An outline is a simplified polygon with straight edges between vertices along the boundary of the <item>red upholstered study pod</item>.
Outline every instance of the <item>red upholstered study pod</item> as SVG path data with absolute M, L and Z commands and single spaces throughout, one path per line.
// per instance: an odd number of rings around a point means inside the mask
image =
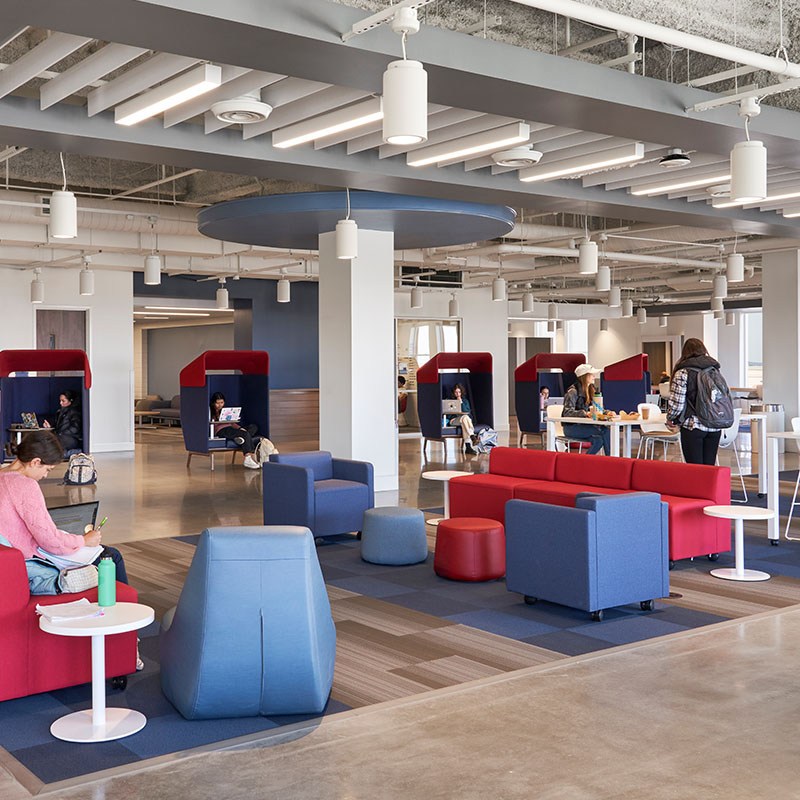
M 186 449 L 189 454 L 187 466 L 193 454 L 211 455 L 211 468 L 214 468 L 213 453 L 230 448 L 237 452 L 237 446 L 223 439 L 210 437 L 210 398 L 216 392 L 221 392 L 224 396 L 228 407 L 242 407 L 241 418 L 247 423 L 256 423 L 261 435 L 269 438 L 269 355 L 264 351 L 205 351 L 180 371 L 181 425 Z M 207 374 L 214 371 L 233 371 L 237 374 Z
M 2 447 L 0 451 L 0 461 L 4 460 L 5 446 L 14 436 L 10 431 L 11 425 L 23 424 L 21 414 L 30 412 L 35 413 L 40 426 L 46 415 L 54 415 L 59 407 L 59 395 L 68 390 L 74 391 L 80 399 L 82 418 L 82 450 L 90 452 L 90 424 L 89 391 L 93 382 L 87 355 L 83 350 L 8 350 L 0 351 L 0 422 Z M 77 372 L 81 375 L 49 375 L 56 372 Z
M 618 412 L 624 410 L 629 412 L 637 410 L 638 404 L 646 402 L 647 395 L 651 390 L 651 377 L 649 371 L 647 354 L 641 353 L 615 363 L 606 367 L 601 375 L 600 385 L 603 398 L 603 406 L 612 411 Z

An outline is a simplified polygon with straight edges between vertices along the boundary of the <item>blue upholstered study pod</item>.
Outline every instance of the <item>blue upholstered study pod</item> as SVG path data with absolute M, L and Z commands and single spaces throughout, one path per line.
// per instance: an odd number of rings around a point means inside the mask
M 269 437 L 269 355 L 263 351 L 225 351 L 213 350 L 204 352 L 180 371 L 181 424 L 185 447 L 189 454 L 187 466 L 193 454 L 212 455 L 211 468 L 213 469 L 213 452 L 229 449 L 238 450 L 237 446 L 223 439 L 210 436 L 210 398 L 217 391 L 224 395 L 227 407 L 242 407 L 241 418 L 246 423 L 256 423 L 262 436 Z M 237 370 L 237 374 L 207 374 L 211 371 L 230 371 Z
M 8 350 L 0 351 L 0 432 L 3 446 L 0 450 L 0 461 L 4 460 L 5 446 L 15 435 L 9 431 L 12 424 L 22 424 L 21 413 L 34 412 L 40 425 L 47 415 L 53 416 L 59 407 L 59 395 L 68 390 L 74 391 L 80 399 L 82 418 L 82 450 L 90 452 L 90 410 L 89 395 L 92 379 L 87 354 L 82 350 Z M 49 375 L 56 372 L 81 373 L 70 375 Z M 36 376 L 28 375 L 36 371 Z
M 541 421 L 540 396 L 541 388 L 548 387 L 551 398 L 560 398 L 576 380 L 574 370 L 578 365 L 587 362 L 584 354 L 562 353 L 538 353 L 515 369 L 515 404 L 520 437 L 518 445 L 522 446 L 524 435 L 529 434 L 540 434 L 546 427 Z M 541 372 L 545 369 L 559 369 L 561 372 Z
M 442 441 L 449 437 L 461 437 L 461 426 L 445 426 L 442 411 L 442 400 L 451 397 L 453 388 L 458 382 L 463 385 L 472 410 L 472 416 L 476 429 L 481 426 L 494 427 L 492 355 L 488 353 L 463 352 L 459 353 L 439 353 L 426 362 L 416 373 L 418 409 L 421 430 L 425 445 L 429 439 Z
M 648 368 L 648 354 L 641 353 L 605 367 L 601 377 L 600 385 L 603 398 L 603 404 L 605 408 L 617 412 L 624 410 L 629 412 L 637 410 L 638 404 L 646 402 L 647 395 L 651 390 L 651 378 Z

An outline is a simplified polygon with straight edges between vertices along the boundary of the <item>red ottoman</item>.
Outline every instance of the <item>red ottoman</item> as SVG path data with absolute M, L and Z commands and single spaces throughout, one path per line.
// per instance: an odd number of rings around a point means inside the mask
M 434 561 L 434 570 L 437 575 L 454 580 L 469 581 L 483 581 L 501 578 L 505 573 L 505 537 L 503 525 L 495 520 L 473 517 L 461 517 L 441 520 L 437 528 Z

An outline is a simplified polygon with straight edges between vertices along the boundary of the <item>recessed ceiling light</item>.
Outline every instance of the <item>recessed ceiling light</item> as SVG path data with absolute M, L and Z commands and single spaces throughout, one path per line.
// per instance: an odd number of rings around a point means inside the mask
M 659 162 L 660 167 L 669 169 L 688 166 L 691 164 L 691 158 L 680 148 L 672 148 L 668 153 L 668 154 L 662 157 Z
M 211 112 L 218 120 L 231 124 L 250 124 L 266 120 L 273 111 L 273 107 L 260 99 L 260 91 L 257 90 L 242 96 L 216 102 L 211 107 Z
M 496 165 L 504 167 L 521 168 L 535 165 L 540 161 L 543 156 L 542 152 L 534 149 L 532 145 L 525 145 L 493 153 L 491 156 Z

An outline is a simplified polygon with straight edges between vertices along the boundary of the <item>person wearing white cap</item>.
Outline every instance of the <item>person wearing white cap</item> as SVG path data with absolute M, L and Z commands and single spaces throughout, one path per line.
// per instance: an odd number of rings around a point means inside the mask
M 590 365 L 585 363 L 576 367 L 574 373 L 578 381 L 565 392 L 562 418 L 585 418 L 590 417 L 595 395 L 594 382 L 594 376 L 597 371 Z M 609 430 L 606 426 L 579 424 L 570 424 L 564 420 L 563 425 L 564 434 L 570 439 L 578 439 L 590 441 L 589 454 L 596 454 L 602 449 L 606 455 L 610 455 L 610 437 Z

